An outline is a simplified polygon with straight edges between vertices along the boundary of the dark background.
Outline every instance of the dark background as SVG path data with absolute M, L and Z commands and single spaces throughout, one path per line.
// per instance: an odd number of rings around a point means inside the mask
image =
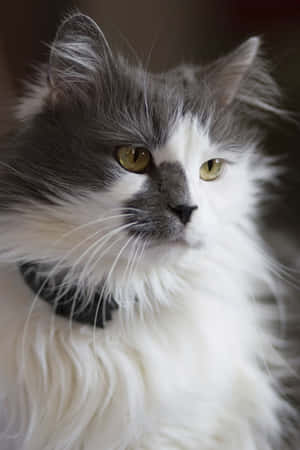
M 293 112 L 296 119 L 300 124 L 300 1 L 296 0 L 140 0 L 80 0 L 76 3 L 62 0 L 28 0 L 10 1 L 2 0 L 0 11 L 0 130 L 6 130 L 12 123 L 11 105 L 16 95 L 22 94 L 23 86 L 22 80 L 30 78 L 34 65 L 47 59 L 47 45 L 54 36 L 57 25 L 65 12 L 76 6 L 93 17 L 103 30 L 113 46 L 128 52 L 137 52 L 138 56 L 154 71 L 164 70 L 183 61 L 196 63 L 209 61 L 225 53 L 251 35 L 260 35 L 263 39 L 265 52 L 273 63 L 274 75 L 284 91 L 285 107 Z M 282 178 L 281 194 L 279 204 L 272 211 L 266 210 L 266 219 L 272 229 L 289 228 L 298 238 L 300 195 L 300 125 L 289 123 L 277 123 L 271 130 L 267 142 L 267 149 L 272 154 L 281 155 L 289 170 Z

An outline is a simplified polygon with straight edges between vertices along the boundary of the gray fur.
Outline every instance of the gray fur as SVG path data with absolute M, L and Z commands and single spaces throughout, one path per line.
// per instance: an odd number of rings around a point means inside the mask
M 133 216 L 127 220 L 139 223 L 131 228 L 131 233 L 138 234 L 146 239 L 159 240 L 164 239 L 173 240 L 177 240 L 181 238 L 184 227 L 184 223 L 179 218 L 172 209 L 179 205 L 196 206 L 191 204 L 190 195 L 186 178 L 185 172 L 180 163 L 168 163 L 164 162 L 158 167 L 153 167 L 142 189 L 129 201 L 124 205 Z M 133 212 L 132 208 L 138 210 Z
M 17 204 L 35 200 L 54 203 L 65 192 L 83 196 L 83 191 L 105 189 L 117 180 L 123 173 L 114 157 L 115 147 L 128 144 L 145 147 L 154 152 L 163 146 L 179 118 L 188 113 L 195 115 L 204 123 L 210 120 L 212 139 L 232 144 L 249 132 L 241 119 L 252 118 L 253 114 L 249 112 L 249 102 L 264 111 L 272 109 L 266 101 L 261 100 L 263 91 L 271 101 L 277 88 L 254 54 L 251 61 L 244 79 L 239 78 L 240 90 L 236 88 L 236 96 L 227 107 L 220 106 L 218 95 L 214 88 L 214 80 L 219 79 L 225 64 L 232 60 L 233 56 L 223 59 L 209 67 L 183 66 L 163 74 L 155 75 L 145 72 L 142 67 L 133 67 L 120 57 L 114 57 L 101 31 L 91 19 L 81 14 L 75 14 L 63 22 L 51 50 L 49 72 L 49 95 L 41 100 L 42 104 L 41 110 L 37 115 L 18 125 L 16 131 L 1 144 L 0 183 L 0 208 L 12 208 Z M 240 53 L 244 54 L 243 48 L 234 52 L 234 59 L 238 59 Z

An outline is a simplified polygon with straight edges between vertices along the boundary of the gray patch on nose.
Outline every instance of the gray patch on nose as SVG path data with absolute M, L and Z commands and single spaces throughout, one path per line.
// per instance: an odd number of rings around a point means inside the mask
M 190 195 L 186 175 L 183 166 L 178 162 L 171 163 L 163 162 L 159 167 L 160 176 L 161 182 L 160 189 L 161 193 L 167 200 L 167 204 L 174 208 L 177 205 L 190 204 Z
M 138 223 L 130 228 L 130 233 L 137 234 L 146 239 L 161 240 L 167 239 L 173 241 L 181 238 L 185 227 L 185 223 L 174 211 L 175 207 L 184 205 L 197 207 L 191 204 L 191 198 L 188 186 L 188 181 L 183 166 L 178 162 L 164 162 L 158 166 L 154 166 L 147 175 L 147 179 L 138 193 L 136 194 L 128 201 L 124 205 L 128 210 L 131 215 L 130 219 L 126 219 L 127 222 L 136 222 Z M 133 208 L 137 210 L 129 209 Z

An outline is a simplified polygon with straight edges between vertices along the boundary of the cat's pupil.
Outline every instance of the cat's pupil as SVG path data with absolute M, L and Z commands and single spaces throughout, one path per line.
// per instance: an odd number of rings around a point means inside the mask
M 139 153 L 140 153 L 138 150 L 134 149 L 133 152 L 133 158 L 134 162 L 138 162 L 137 161 L 139 157 Z
M 208 169 L 210 172 L 212 170 L 214 162 L 213 160 L 209 160 L 207 163 Z

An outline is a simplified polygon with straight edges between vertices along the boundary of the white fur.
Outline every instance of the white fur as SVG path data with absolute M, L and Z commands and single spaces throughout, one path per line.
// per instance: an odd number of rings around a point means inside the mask
M 145 175 L 128 174 L 105 195 L 90 193 L 88 201 L 77 196 L 62 203 L 61 207 L 52 208 L 35 205 L 10 217 L 0 218 L 0 247 L 5 250 L 0 275 L 1 304 L 0 327 L 0 389 L 8 422 L 5 434 L 15 436 L 17 450 L 184 450 L 271 450 L 273 441 L 278 443 L 281 433 L 280 414 L 288 414 L 288 408 L 279 392 L 279 376 L 286 371 L 285 363 L 277 349 L 277 340 L 272 331 L 272 321 L 277 318 L 277 310 L 260 304 L 257 293 L 263 287 L 267 294 L 276 288 L 269 271 L 264 248 L 252 220 L 261 194 L 260 185 L 276 173 L 263 157 L 257 155 L 254 144 L 246 144 L 242 152 L 236 153 L 213 142 L 208 129 L 202 129 L 197 121 L 189 117 L 177 123 L 167 145 L 153 156 L 158 161 L 180 161 L 185 167 L 193 201 L 198 207 L 186 229 L 185 243 L 146 248 L 139 242 L 129 241 L 125 231 L 112 235 L 110 242 L 117 242 L 89 271 L 87 267 L 92 252 L 104 231 L 95 221 L 119 214 L 114 208 L 137 191 L 143 182 Z M 105 330 L 80 325 L 52 315 L 48 305 L 36 298 L 32 307 L 33 296 L 12 262 L 29 256 L 33 259 L 60 261 L 62 265 L 77 265 L 92 284 L 108 273 L 108 287 L 121 307 Z M 230 159 L 222 175 L 216 182 L 205 182 L 199 179 L 200 164 L 215 156 Z M 122 224 L 118 217 L 106 220 L 110 231 Z M 80 255 L 94 242 L 94 248 L 79 261 Z M 82 226 L 91 221 L 90 227 Z

